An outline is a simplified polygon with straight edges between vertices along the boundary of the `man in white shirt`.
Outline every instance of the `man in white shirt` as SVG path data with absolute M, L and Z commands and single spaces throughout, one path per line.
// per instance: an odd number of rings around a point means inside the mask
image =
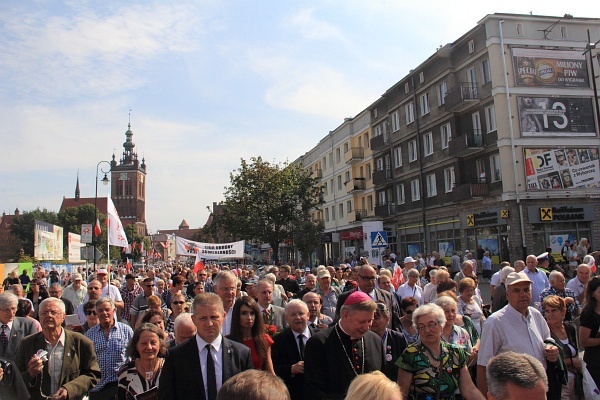
M 531 286 L 531 291 L 532 297 L 531 302 L 531 306 L 535 306 L 535 303 L 539 302 L 541 292 L 546 288 L 551 287 L 546 273 L 542 271 L 537 268 L 538 262 L 538 257 L 534 255 L 528 255 L 526 259 L 526 265 L 527 267 L 524 271 L 532 283 Z
M 76 309 L 79 305 L 83 304 L 87 293 L 86 287 L 83 284 L 83 280 L 81 274 L 75 273 L 73 276 L 73 282 L 69 285 L 63 290 L 62 298 L 69 300 L 74 305 L 72 306 Z
M 214 280 L 214 292 L 221 298 L 225 314 L 225 318 L 222 327 L 222 333 L 225 337 L 230 333 L 231 327 L 231 322 L 233 307 L 235 302 L 237 286 L 237 278 L 231 271 L 222 271 L 217 274 Z
M 591 271 L 590 267 L 586 264 L 580 264 L 577 268 L 575 277 L 568 281 L 566 288 L 573 290 L 580 304 L 583 304 L 585 293 L 585 288 L 587 284 L 590 279 Z

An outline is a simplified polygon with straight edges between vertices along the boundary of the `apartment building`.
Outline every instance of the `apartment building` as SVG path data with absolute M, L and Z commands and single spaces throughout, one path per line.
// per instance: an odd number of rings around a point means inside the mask
M 355 179 L 365 178 L 363 190 L 346 191 L 345 197 L 329 190 L 324 208 L 315 212 L 315 218 L 324 218 L 327 232 L 343 253 L 347 247 L 362 253 L 361 242 L 345 243 L 341 233 L 359 229 L 358 221 L 336 212 L 342 198 L 353 203 L 351 216 L 364 221 L 379 221 L 388 234 L 389 251 L 404 256 L 437 251 L 448 258 L 452 251 L 482 248 L 489 250 L 495 263 L 521 258 L 526 254 L 541 254 L 548 245 L 558 254 L 564 242 L 587 237 L 595 250 L 600 246 L 600 224 L 596 217 L 600 211 L 600 173 L 597 99 L 594 95 L 594 77 L 600 71 L 595 43 L 600 39 L 600 19 L 504 14 L 486 15 L 476 26 L 457 40 L 442 47 L 388 90 L 354 119 L 348 119 L 319 143 L 302 162 L 304 167 L 323 170 L 322 184 L 339 189 L 338 176 L 352 188 L 357 187 Z M 355 160 L 352 149 L 363 149 L 365 158 Z M 369 143 L 360 140 L 361 135 L 370 135 Z M 324 243 L 324 249 L 337 247 Z

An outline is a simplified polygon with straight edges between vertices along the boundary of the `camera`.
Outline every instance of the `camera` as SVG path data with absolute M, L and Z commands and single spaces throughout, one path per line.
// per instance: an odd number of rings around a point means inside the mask
M 48 352 L 46 350 L 42 349 L 41 349 L 36 352 L 36 356 L 42 360 L 42 362 L 44 362 L 48 361 L 47 354 L 48 356 Z
M 6 359 L 0 358 L 0 367 L 3 371 L 3 376 L 1 381 L 0 379 L 0 386 L 11 386 L 13 382 L 13 377 L 14 371 L 13 366 L 10 361 Z

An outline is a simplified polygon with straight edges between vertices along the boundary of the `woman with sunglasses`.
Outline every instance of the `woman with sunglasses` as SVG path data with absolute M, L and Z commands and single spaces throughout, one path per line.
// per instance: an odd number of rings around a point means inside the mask
M 377 303 L 377 308 L 374 314 L 371 330 L 379 335 L 382 341 L 383 349 L 385 353 L 385 363 L 382 371 L 389 379 L 395 381 L 398 375 L 398 368 L 395 363 L 407 346 L 406 339 L 402 333 L 387 328 L 387 327 L 391 317 L 391 312 L 385 303 Z
M 165 330 L 168 335 L 167 342 L 168 342 L 174 339 L 174 330 L 175 320 L 180 314 L 184 313 L 185 301 L 185 295 L 182 293 L 178 293 L 171 296 L 171 314 L 167 317 L 166 321 Z
M 468 356 L 464 350 L 457 346 L 446 342 L 442 340 L 442 334 L 446 321 L 444 310 L 436 304 L 430 303 L 417 308 L 412 316 L 413 322 L 420 335 L 420 341 L 410 344 L 395 364 L 399 367 L 398 380 L 400 387 L 407 391 L 409 399 L 420 399 L 433 398 L 456 399 L 455 393 L 459 388 L 462 398 L 469 400 L 473 399 L 484 400 L 484 396 L 476 388 L 467 369 L 467 362 Z
M 91 300 L 83 305 L 83 311 L 86 317 L 86 320 L 82 326 L 82 333 L 84 334 L 90 329 L 95 326 L 99 324 L 99 320 L 95 308 L 96 300 Z
M 403 315 L 400 319 L 401 323 L 401 330 L 408 344 L 418 341 L 419 337 L 419 333 L 415 328 L 413 324 L 412 317 L 413 312 L 417 309 L 418 305 L 418 301 L 413 297 L 406 297 L 401 300 L 401 310 Z

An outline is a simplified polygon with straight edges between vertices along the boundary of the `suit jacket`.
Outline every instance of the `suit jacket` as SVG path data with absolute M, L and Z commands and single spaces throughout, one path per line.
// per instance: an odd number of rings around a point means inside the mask
M 167 350 L 166 359 L 160 377 L 158 386 L 159 390 L 158 395 L 160 400 L 190 400 L 194 399 L 205 400 L 205 391 L 200 364 L 199 353 L 196 339 L 194 337 L 179 345 Z M 223 361 L 222 382 L 243 371 L 254 368 L 251 359 L 250 349 L 242 344 L 235 342 L 223 337 L 222 348 Z
M 273 314 L 272 321 L 272 325 L 276 326 L 278 331 L 283 331 L 287 326 L 285 319 L 285 309 L 282 307 L 271 305 L 270 309 Z M 266 325 L 268 322 L 265 316 L 263 314 L 263 321 Z
M 407 347 L 407 342 L 403 333 L 387 329 L 387 335 L 386 348 L 384 349 L 385 356 L 384 365 L 382 372 L 391 380 L 395 382 L 398 378 L 398 373 L 399 367 L 396 366 L 395 363 Z
M 390 292 L 375 288 L 376 302 L 381 302 L 385 303 L 392 313 L 392 316 L 388 325 L 388 328 L 401 332 L 400 311 L 399 307 L 394 300 Z M 339 321 L 341 308 L 348 296 L 357 289 L 352 289 L 354 290 L 347 291 L 341 294 L 338 298 L 336 306 L 336 311 L 334 321 L 335 324 Z
M 291 400 L 303 400 L 303 392 L 304 374 L 299 374 L 292 376 L 291 371 L 291 366 L 301 360 L 298 347 L 297 334 L 288 328 L 274 337 L 274 343 L 271 348 L 271 355 L 276 375 L 283 379 L 291 395 Z M 311 334 L 311 338 L 315 333 L 315 329 L 309 327 Z
M 70 300 L 63 298 L 61 298 L 61 299 L 65 305 L 65 314 L 68 315 L 74 314 L 74 308 L 73 304 Z
M 60 386 L 67 388 L 69 400 L 76 399 L 82 399 L 99 381 L 101 374 L 94 349 L 93 342 L 83 335 L 72 331 L 64 330 L 65 336 L 64 354 L 60 380 Z M 50 378 L 47 363 L 45 363 L 42 380 L 39 374 L 31 379 L 27 372 L 27 365 L 33 355 L 40 349 L 46 349 L 46 343 L 42 332 L 29 336 L 22 341 L 15 358 L 15 363 L 28 387 L 32 400 L 42 399 L 40 392 L 40 384 L 43 380 L 43 393 L 51 396 L 50 389 Z
M 34 321 L 28 318 L 22 317 L 14 317 L 9 339 L 8 346 L 5 351 L 0 345 L 0 356 L 7 359 L 14 360 L 19 345 L 25 337 L 38 332 Z
M 351 382 L 356 376 L 355 369 L 348 359 L 348 350 L 344 351 L 340 339 L 347 346 L 351 345 L 350 338 L 340 329 L 336 332 L 337 325 L 318 332 L 308 340 L 305 349 L 304 398 L 313 400 L 342 400 L 345 396 Z M 371 331 L 367 331 L 363 337 L 364 341 L 364 371 L 358 372 L 366 373 L 383 369 L 383 354 L 381 337 Z M 359 341 L 355 346 L 356 351 L 355 355 L 360 358 L 358 362 L 362 370 L 362 347 Z

